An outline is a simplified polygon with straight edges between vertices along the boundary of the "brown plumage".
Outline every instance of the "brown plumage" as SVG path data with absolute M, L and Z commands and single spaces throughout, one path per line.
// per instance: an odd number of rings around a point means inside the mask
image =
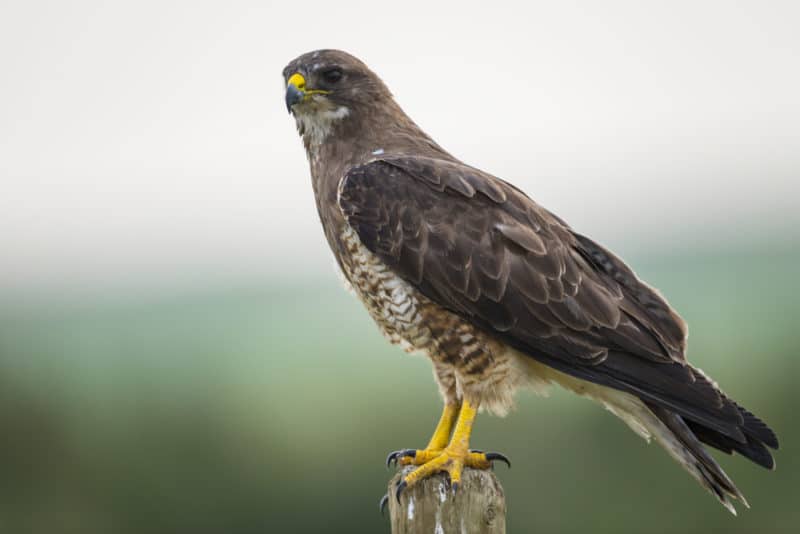
M 729 453 L 736 451 L 766 468 L 775 466 L 767 447 L 778 448 L 777 437 L 764 423 L 729 399 L 716 384 L 686 361 L 686 324 L 657 291 L 642 282 L 622 260 L 570 227 L 509 183 L 464 164 L 443 150 L 404 114 L 380 79 L 360 61 L 343 52 L 325 49 L 298 57 L 284 69 L 285 78 L 299 73 L 307 87 L 288 86 L 287 106 L 293 111 L 308 154 L 318 210 L 327 239 L 345 276 L 389 340 L 430 356 L 446 404 L 464 398 L 502 415 L 509 409 L 515 388 L 526 383 L 538 387 L 554 382 L 601 402 L 642 435 L 655 437 L 686 469 L 733 511 L 730 499 L 745 499 L 699 442 Z

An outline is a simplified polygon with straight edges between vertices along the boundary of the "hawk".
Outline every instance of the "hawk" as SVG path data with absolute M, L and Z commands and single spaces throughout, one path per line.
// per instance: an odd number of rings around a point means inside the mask
M 777 436 L 764 422 L 729 398 L 711 378 L 685 360 L 687 325 L 659 292 L 642 281 L 621 259 L 532 200 L 517 187 L 456 159 L 425 133 L 403 112 L 382 80 L 357 58 L 338 50 L 318 50 L 297 57 L 283 70 L 286 106 L 294 118 L 308 158 L 317 208 L 327 240 L 345 279 L 388 339 L 409 351 L 423 352 L 430 359 L 445 408 L 426 448 L 396 451 L 387 459 L 418 466 L 400 481 L 395 494 L 436 472 L 446 471 L 455 491 L 464 467 L 487 468 L 503 455 L 470 450 L 468 441 L 479 408 L 503 416 L 511 407 L 515 390 L 526 385 L 541 390 L 553 383 L 601 403 L 639 435 L 655 441 L 734 514 L 733 500 L 747 504 L 741 492 L 706 450 L 704 444 L 730 454 L 735 452 L 768 469 L 775 468 L 769 448 L 778 449 Z

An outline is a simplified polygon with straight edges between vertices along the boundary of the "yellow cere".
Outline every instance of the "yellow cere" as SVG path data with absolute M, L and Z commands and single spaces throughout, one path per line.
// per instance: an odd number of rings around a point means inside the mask
M 299 90 L 307 97 L 314 94 L 320 94 L 325 95 L 331 92 L 326 90 L 308 89 L 306 87 L 306 81 L 304 77 L 299 73 L 295 73 L 287 80 L 287 85 L 293 85 Z
M 305 83 L 306 83 L 305 79 L 302 75 L 298 73 L 294 73 L 288 80 L 287 85 L 293 85 L 301 91 L 305 91 Z

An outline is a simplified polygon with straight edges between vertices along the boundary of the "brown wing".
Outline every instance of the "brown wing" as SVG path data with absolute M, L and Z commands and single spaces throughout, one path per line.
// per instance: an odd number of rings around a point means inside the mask
M 686 325 L 659 294 L 638 279 L 621 260 L 584 236 L 575 233 L 564 223 L 509 184 L 480 171 L 456 162 L 418 157 L 385 158 L 350 170 L 339 185 L 339 204 L 349 224 L 355 229 L 363 244 L 430 299 L 488 331 L 524 353 L 570 375 L 635 394 L 647 402 L 668 408 L 739 443 L 747 442 L 742 430 L 746 419 L 739 408 L 684 360 Z M 758 438 L 771 444 L 775 436 L 761 432 Z

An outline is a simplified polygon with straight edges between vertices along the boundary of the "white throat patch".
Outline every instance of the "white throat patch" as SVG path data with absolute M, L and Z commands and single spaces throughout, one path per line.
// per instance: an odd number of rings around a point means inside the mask
M 334 123 L 350 115 L 350 109 L 344 106 L 339 106 L 338 108 L 308 113 L 297 113 L 295 117 L 299 128 L 312 146 L 321 144 L 329 134 Z

